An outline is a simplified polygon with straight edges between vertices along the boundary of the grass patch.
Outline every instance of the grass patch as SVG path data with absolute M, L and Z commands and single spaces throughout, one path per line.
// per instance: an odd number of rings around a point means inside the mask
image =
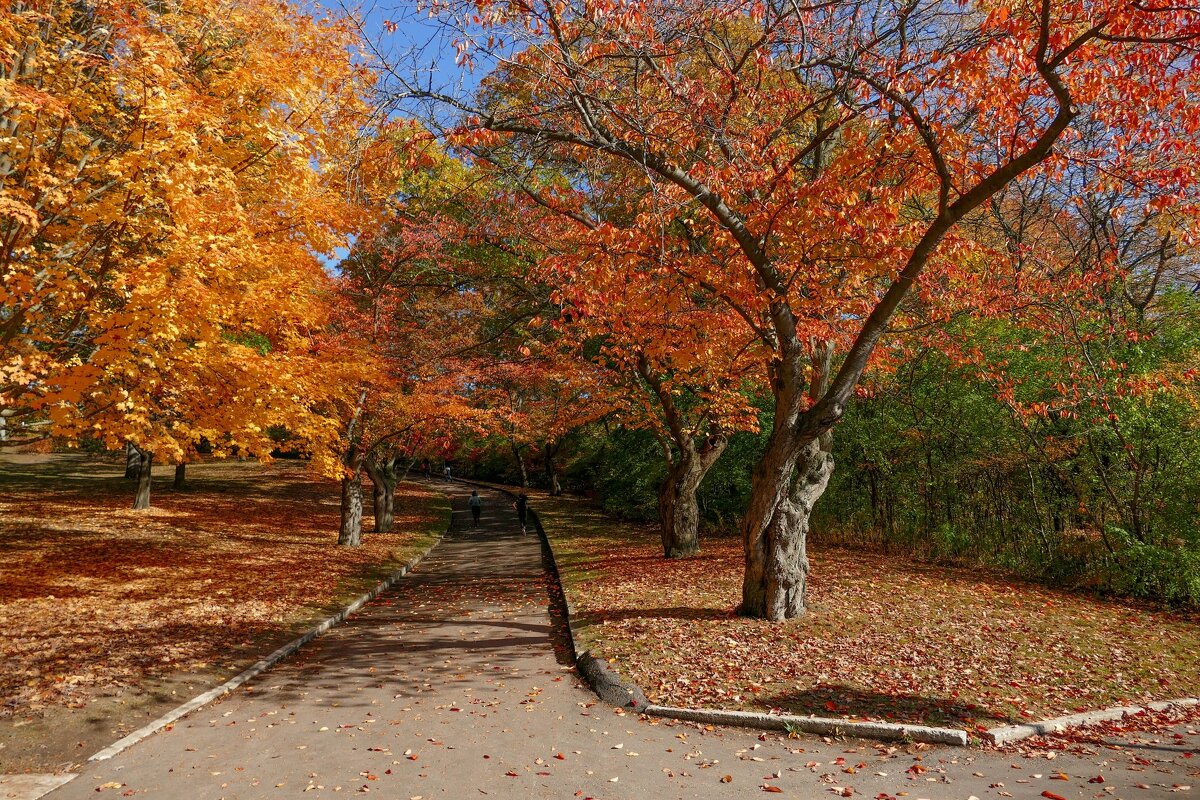
M 610 520 L 583 501 L 536 498 L 533 502 L 554 545 L 566 591 L 579 615 L 581 645 L 609 660 L 659 704 L 763 710 L 978 728 L 1117 705 L 1194 695 L 1200 682 L 1200 620 L 1135 603 L 1104 600 L 1017 581 L 996 573 L 915 563 L 899 557 L 835 548 L 811 550 L 810 614 L 782 625 L 736 617 L 732 612 L 740 598 L 743 559 L 740 540 L 708 539 L 696 559 L 662 560 L 657 529 Z

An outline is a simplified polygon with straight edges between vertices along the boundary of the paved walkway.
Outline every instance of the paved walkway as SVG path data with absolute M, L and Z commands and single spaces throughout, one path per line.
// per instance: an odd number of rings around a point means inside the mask
M 1063 797 L 1143 797 L 1164 794 L 1175 784 L 1200 783 L 1185 751 L 1200 749 L 1196 736 L 1080 760 L 1065 756 L 1049 761 L 955 749 L 921 749 L 805 738 L 791 740 L 739 730 L 709 730 L 615 713 L 580 685 L 554 644 L 540 544 L 535 536 L 522 537 L 507 501 L 487 491 L 481 528 L 471 529 L 463 489 L 454 486 L 455 530 L 408 578 L 355 616 L 246 688 L 194 714 L 109 761 L 90 766 L 78 778 L 50 795 L 53 800 L 115 796 L 229 800 L 366 793 L 391 798 L 726 798 L 756 795 L 773 785 L 788 797 L 829 798 L 833 788 L 851 787 L 857 797 L 907 793 L 910 798 L 1039 797 L 1044 790 Z M 1103 773 L 1105 784 L 1086 782 Z

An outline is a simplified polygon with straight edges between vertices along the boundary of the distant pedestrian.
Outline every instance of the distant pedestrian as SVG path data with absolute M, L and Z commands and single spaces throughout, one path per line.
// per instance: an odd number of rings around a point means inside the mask
M 527 534 L 528 498 L 524 492 L 518 494 L 517 498 L 513 505 L 516 510 L 522 529 L 522 535 Z
M 472 491 L 471 497 L 467 500 L 472 516 L 472 527 L 477 527 L 479 523 L 482 509 L 482 500 L 477 491 Z
M 431 477 L 430 464 L 429 460 L 427 458 L 422 461 L 422 470 L 424 475 L 427 480 Z
M 450 480 L 452 476 L 451 471 L 451 465 L 447 462 L 444 467 L 444 476 L 446 480 Z

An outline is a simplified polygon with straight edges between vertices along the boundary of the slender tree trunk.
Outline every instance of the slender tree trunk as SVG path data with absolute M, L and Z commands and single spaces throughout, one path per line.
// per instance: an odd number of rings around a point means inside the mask
M 139 449 L 139 469 L 137 477 L 137 489 L 133 506 L 134 510 L 144 510 L 150 508 L 153 454 Z
M 681 448 L 679 458 L 668 466 L 668 473 L 660 489 L 659 496 L 660 525 L 665 558 L 677 558 L 695 555 L 699 552 L 699 531 L 700 511 L 697 499 L 697 491 L 706 474 L 727 446 L 727 440 L 722 436 L 712 437 L 699 451 L 690 440 Z
M 338 545 L 354 547 L 360 546 L 362 542 L 362 525 L 363 507 L 362 476 L 360 470 L 355 469 L 352 476 L 343 477 L 341 487 L 341 518 L 338 541 Z
M 137 448 L 131 443 L 127 443 L 126 448 L 126 464 L 124 476 L 127 479 L 132 480 L 137 478 L 140 472 L 141 456 Z
M 526 489 L 529 484 L 527 467 L 520 448 L 516 443 L 511 443 L 511 449 L 519 469 L 521 480 L 521 486 Z
M 549 484 L 549 490 L 550 496 L 555 497 L 561 496 L 563 492 L 562 488 L 559 482 L 555 458 L 557 447 L 546 446 L 544 453 L 545 469 Z
M 379 532 L 388 532 L 394 529 L 394 502 L 396 482 L 393 480 L 385 483 L 384 502 L 384 506 L 382 516 L 377 515 L 376 520 L 376 530 Z
M 173 489 L 178 490 L 183 490 L 186 486 L 186 463 L 181 463 L 175 466 L 175 470 L 173 484 Z

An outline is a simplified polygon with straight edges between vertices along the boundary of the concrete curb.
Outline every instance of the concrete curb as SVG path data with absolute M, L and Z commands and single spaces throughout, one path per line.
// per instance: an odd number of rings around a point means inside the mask
M 78 776 L 74 773 L 60 773 L 58 774 L 8 774 L 0 775 L 0 797 L 12 800 L 38 800 Z
M 193 698 L 89 757 L 87 762 L 97 762 L 109 759 L 192 712 L 233 691 L 297 651 L 303 646 L 341 622 L 393 585 L 408 573 L 436 547 L 440 544 L 446 534 L 442 533 L 435 542 L 369 591 L 361 595 L 340 611 L 327 618 L 299 637 L 279 648 L 229 680 Z
M 552 544 L 536 512 L 531 511 L 535 527 L 549 554 L 553 575 L 564 601 L 566 626 L 577 668 L 580 674 L 600 699 L 611 705 L 630 708 L 640 713 L 645 713 L 650 704 L 642 688 L 626 680 L 603 659 L 593 656 L 588 649 L 579 649 L 580 638 L 576 627 L 577 613 L 563 586 Z
M 1200 698 L 1181 698 L 1173 700 L 1154 702 L 1141 706 L 1125 706 L 1075 714 L 1029 723 L 997 727 L 985 732 L 995 745 L 1002 746 L 1033 737 L 1057 733 L 1098 723 L 1121 720 L 1125 717 L 1147 712 L 1165 711 L 1174 708 L 1187 708 L 1200 706 Z
M 738 726 L 779 731 L 800 731 L 822 735 L 847 736 L 870 739 L 894 740 L 961 746 L 969 744 L 966 730 L 915 725 L 857 721 L 846 719 L 734 711 L 674 708 L 651 705 L 645 712 L 650 715 L 701 723 Z

